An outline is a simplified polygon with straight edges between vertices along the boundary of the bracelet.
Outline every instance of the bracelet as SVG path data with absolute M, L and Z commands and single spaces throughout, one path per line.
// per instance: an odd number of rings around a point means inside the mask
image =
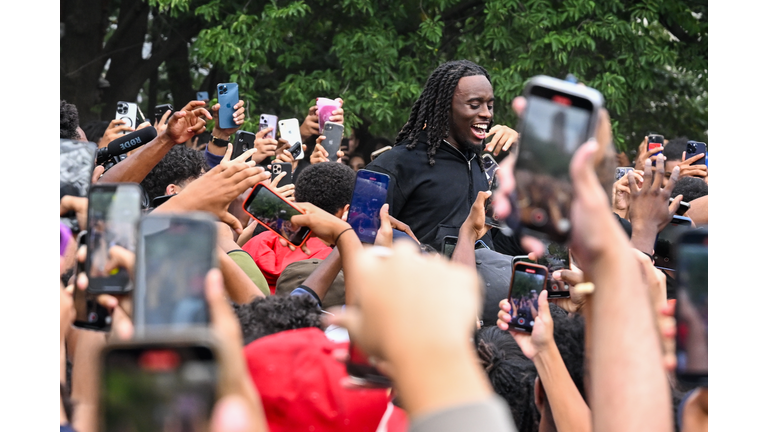
M 334 242 L 334 246 L 335 245 L 337 244 L 339 239 L 340 239 L 341 235 L 348 231 L 353 230 L 353 229 L 354 228 L 350 227 L 341 232 L 336 238 Z
M 213 137 L 212 136 L 211 143 L 218 147 L 227 147 L 230 141 L 219 138 Z

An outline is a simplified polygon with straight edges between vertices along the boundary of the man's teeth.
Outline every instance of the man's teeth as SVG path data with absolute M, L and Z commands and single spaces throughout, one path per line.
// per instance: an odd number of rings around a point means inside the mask
M 487 124 L 476 124 L 472 126 L 472 127 L 484 130 L 488 129 L 487 128 Z

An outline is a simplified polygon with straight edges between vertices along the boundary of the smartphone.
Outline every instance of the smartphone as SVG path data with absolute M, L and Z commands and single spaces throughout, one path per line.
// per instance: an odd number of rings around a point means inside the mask
M 677 210 L 676 211 L 676 215 L 683 216 L 689 209 L 690 211 L 690 206 L 689 202 L 681 201 L 679 206 Z M 674 200 L 674 198 L 670 198 L 669 201 L 670 205 Z
M 328 121 L 324 125 L 322 135 L 326 137 L 321 143 L 322 147 L 328 152 L 328 157 L 329 161 L 334 162 L 338 159 L 337 153 L 340 147 L 343 136 L 344 126 L 341 124 Z
M 121 294 L 130 291 L 133 287 L 128 271 L 124 269 L 115 269 L 107 271 L 106 267 L 110 259 L 110 247 L 121 246 L 131 252 L 136 251 L 138 225 L 141 215 L 143 191 L 139 184 L 133 183 L 106 184 L 97 183 L 92 185 L 89 192 L 87 229 L 88 234 L 85 270 L 89 280 L 88 292 L 95 294 L 107 293 L 112 294 Z
M 495 173 L 498 168 L 498 164 L 495 160 L 491 154 L 486 153 L 482 155 L 483 167 L 487 178 L 489 183 L 489 189 L 494 179 Z
M 496 215 L 493 203 L 495 196 L 495 192 L 498 188 L 498 181 L 495 170 L 489 182 L 489 191 L 493 194 L 486 200 L 485 209 L 485 224 L 490 226 L 494 228 L 502 228 L 501 222 L 499 220 Z
M 231 159 L 238 157 L 247 151 L 254 148 L 255 142 L 255 133 L 239 130 L 235 133 L 235 137 L 233 147 L 233 152 L 231 156 Z
M 234 83 L 220 83 L 217 85 L 218 101 L 220 108 L 218 113 L 219 127 L 223 129 L 237 127 L 233 117 L 235 110 L 234 106 L 239 102 L 239 95 L 238 84 Z
M 286 185 L 292 184 L 292 164 L 284 162 L 271 162 L 271 181 L 273 181 L 277 178 L 280 173 L 285 172 L 286 174 L 278 183 L 276 187 L 278 188 L 282 187 Z
M 303 158 L 303 147 L 301 142 L 295 142 L 288 150 L 289 152 L 294 159 L 295 160 L 299 157 Z
M 203 431 L 209 429 L 210 418 L 217 396 L 220 370 L 217 358 L 217 347 L 208 337 L 197 337 L 110 342 L 102 351 L 100 361 L 99 394 L 99 413 L 100 431 L 130 430 L 134 431 L 187 430 Z
M 664 136 L 659 134 L 655 134 L 649 133 L 648 138 L 648 150 L 650 151 L 659 150 L 663 148 L 664 142 Z
M 260 117 L 259 127 L 259 131 L 270 127 L 272 130 L 265 136 L 277 140 L 277 135 L 278 127 L 277 125 L 278 121 L 278 117 L 276 115 L 266 114 L 261 114 Z
M 133 318 L 136 335 L 143 336 L 162 332 L 166 334 L 207 326 L 211 320 L 205 295 L 205 278 L 211 269 L 219 267 L 216 253 L 218 230 L 212 216 L 207 213 L 188 212 L 182 215 L 167 213 L 151 213 L 142 219 L 139 226 L 139 238 L 136 262 L 136 287 L 133 294 Z
M 201 101 L 209 101 L 209 95 L 207 91 L 196 92 L 196 100 Z
M 154 116 L 155 123 L 160 123 L 162 117 L 166 112 L 170 110 L 172 113 L 174 109 L 171 104 L 162 104 L 155 107 Z
M 475 250 L 482 249 L 486 249 L 490 250 L 490 248 L 486 245 L 484 241 L 480 240 L 477 240 L 475 243 Z
M 615 171 L 615 181 L 619 181 L 620 180 L 626 175 L 630 172 L 634 171 L 634 167 L 617 167 Z
M 701 154 L 705 154 L 705 157 L 700 159 L 697 161 L 692 163 L 691 165 L 699 165 L 706 164 L 707 147 L 705 142 L 688 141 L 686 148 L 686 159 L 689 159 L 697 155 Z
M 565 246 L 554 242 L 544 242 L 544 253 L 542 257 L 538 259 L 536 263 L 547 268 L 548 273 L 546 283 L 546 288 L 548 292 L 548 298 L 552 299 L 561 298 L 570 298 L 570 285 L 562 281 L 555 280 L 552 275 L 555 271 L 565 269 L 571 269 L 569 249 Z
M 442 249 L 442 253 L 446 258 L 451 259 L 452 255 L 454 251 L 458 240 L 457 236 L 446 236 L 443 238 Z
M 684 232 L 680 237 L 676 250 L 677 295 L 675 316 L 677 327 L 676 341 L 677 377 L 680 382 L 696 386 L 708 387 L 708 231 L 705 227 Z
M 546 287 L 546 283 L 548 276 L 548 271 L 546 267 L 541 265 L 518 261 L 514 264 L 508 297 L 508 300 L 512 308 L 510 312 L 512 319 L 509 324 L 511 329 L 522 332 L 531 333 L 534 325 L 534 321 L 538 313 L 538 296 Z
M 382 148 L 371 153 L 371 161 L 375 160 L 376 158 L 387 151 L 391 150 L 392 148 L 392 146 L 386 146 Z
M 123 120 L 125 126 L 128 126 L 135 129 L 139 123 L 137 122 L 138 108 L 137 104 L 129 102 L 119 101 L 117 104 L 116 115 L 114 119 Z M 125 134 L 130 133 L 127 131 L 123 131 L 119 134 Z
M 293 225 L 291 221 L 292 216 L 300 215 L 305 213 L 283 198 L 268 186 L 261 183 L 255 186 L 250 194 L 246 199 L 243 205 L 243 209 L 259 223 L 270 230 L 274 232 L 296 247 L 301 247 L 306 241 L 311 233 L 309 227 L 302 227 Z
M 360 350 L 354 342 L 350 338 L 348 357 L 346 363 L 346 368 L 350 382 L 360 387 L 369 388 L 388 388 L 392 387 L 392 383 L 390 379 L 379 372 L 377 368 L 370 364 L 367 355 Z
M 547 76 L 537 76 L 530 80 L 523 92 L 528 102 L 517 129 L 520 133 L 518 153 L 515 170 L 516 188 L 509 200 L 514 210 L 506 222 L 509 227 L 522 226 L 532 234 L 562 243 L 568 240 L 571 228 L 570 213 L 573 191 L 569 171 L 571 157 L 578 147 L 594 136 L 600 109 L 604 102 L 600 92 L 594 89 Z
M 97 300 L 98 295 L 91 293 L 87 290 L 83 290 L 75 286 L 73 292 L 73 303 L 75 311 L 74 327 L 89 330 L 107 332 L 111 330 L 112 317 L 109 310 L 99 304 Z M 83 230 L 78 234 L 77 241 L 78 248 L 83 245 L 87 245 L 87 231 Z M 78 275 L 86 271 L 84 262 L 77 261 L 74 276 L 76 281 Z
M 280 137 L 288 141 L 288 145 L 292 146 L 298 143 L 301 150 L 299 157 L 293 159 L 299 160 L 304 158 L 303 148 L 301 146 L 302 139 L 300 133 L 300 127 L 298 119 L 293 118 L 279 121 L 278 124 L 280 135 Z
M 692 228 L 692 220 L 686 217 L 673 215 L 673 219 L 658 233 L 654 248 L 654 253 L 653 258 L 655 266 L 660 269 L 665 270 L 675 271 L 676 265 L 674 250 L 681 235 Z
M 356 180 L 350 204 L 349 212 L 347 221 L 357 234 L 362 243 L 373 244 L 381 224 L 380 215 L 381 208 L 387 201 L 388 188 L 390 179 L 388 175 L 361 169 L 356 174 Z M 330 123 L 326 122 L 326 129 Z

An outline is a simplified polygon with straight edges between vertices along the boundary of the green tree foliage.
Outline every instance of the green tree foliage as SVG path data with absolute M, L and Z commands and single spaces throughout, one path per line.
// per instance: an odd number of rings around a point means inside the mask
M 262 111 L 302 119 L 315 97 L 342 97 L 345 101 L 345 115 L 350 126 L 369 125 L 372 133 L 393 137 L 405 121 L 430 72 L 443 61 L 466 58 L 483 66 L 490 71 L 497 100 L 496 122 L 515 126 L 516 120 L 509 103 L 521 93 L 527 79 L 541 73 L 562 78 L 569 73 L 603 93 L 614 123 L 615 140 L 619 149 L 634 148 L 650 129 L 671 138 L 680 135 L 706 141 L 707 119 L 707 1 L 697 0 L 433 0 L 407 1 L 337 0 L 212 0 L 189 11 L 210 23 L 196 38 L 189 53 L 200 63 L 226 71 L 230 80 L 240 84 L 241 96 L 247 103 L 247 127 L 252 127 Z M 182 0 L 149 0 L 168 14 L 186 11 L 190 4 Z

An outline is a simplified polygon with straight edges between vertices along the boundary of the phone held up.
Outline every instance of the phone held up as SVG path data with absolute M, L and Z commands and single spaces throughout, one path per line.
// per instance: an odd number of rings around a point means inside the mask
M 184 425 L 184 430 L 208 430 L 212 411 L 218 395 L 220 370 L 218 360 L 218 347 L 211 337 L 202 334 L 198 336 L 168 337 L 116 342 L 110 342 L 101 353 L 100 366 L 98 410 L 101 431 L 129 430 L 166 430 L 169 425 Z
M 221 83 L 217 85 L 218 101 L 220 105 L 218 115 L 219 127 L 223 129 L 238 127 L 233 117 L 235 110 L 234 106 L 239 102 L 239 93 L 238 84 L 234 83 Z
M 73 323 L 73 327 L 87 330 L 107 332 L 111 331 L 112 318 L 109 310 L 98 303 L 98 295 L 79 288 L 75 285 L 73 292 L 73 303 L 75 311 L 75 318 Z M 84 230 L 78 234 L 77 241 L 78 248 L 87 244 L 88 231 Z M 77 262 L 74 276 L 76 281 L 78 275 L 85 272 L 85 263 L 78 260 Z
M 285 174 L 279 181 L 276 186 L 278 189 L 282 187 L 287 185 L 292 184 L 292 164 L 285 162 L 271 162 L 271 181 L 274 181 L 281 173 L 285 172 Z
M 681 234 L 676 250 L 676 274 L 678 283 L 675 316 L 677 328 L 676 345 L 677 368 L 676 373 L 679 382 L 694 386 L 708 386 L 708 229 L 699 227 Z
M 381 224 L 380 213 L 381 208 L 386 202 L 390 177 L 388 175 L 361 169 L 356 173 L 356 180 L 349 208 L 348 222 L 363 243 L 373 244 Z M 332 123 L 326 122 L 325 127 Z
M 664 143 L 664 136 L 659 134 L 649 133 L 648 138 L 648 143 L 647 145 L 648 151 L 654 151 L 663 149 Z
M 270 133 L 269 131 L 265 137 L 277 140 L 278 121 L 278 117 L 276 115 L 266 114 L 261 114 L 260 116 L 259 129 L 257 130 L 261 131 L 267 128 L 271 128 Z
M 161 120 L 163 115 L 168 111 L 169 111 L 173 112 L 174 108 L 171 104 L 163 104 L 155 106 L 154 117 L 154 123 L 159 124 Z M 168 121 L 167 119 L 166 122 Z
M 443 239 L 442 248 L 441 252 L 446 258 L 450 260 L 455 249 L 457 243 L 458 237 L 456 236 L 445 236 Z
M 654 248 L 653 260 L 656 267 L 663 270 L 675 271 L 676 265 L 674 250 L 681 235 L 692 228 L 692 219 L 677 215 L 673 215 L 672 220 L 658 233 Z
M 507 225 L 515 231 L 521 226 L 530 233 L 556 242 L 565 243 L 569 238 L 571 227 L 570 214 L 573 191 L 569 171 L 570 159 L 578 147 L 595 135 L 599 111 L 603 104 L 603 96 L 597 90 L 547 76 L 536 76 L 529 81 L 524 92 L 527 102 L 526 108 L 518 126 L 519 135 L 519 152 L 515 167 L 516 189 L 509 198 L 514 210 L 507 219 Z
M 140 337 L 161 334 L 167 335 L 207 327 L 211 320 L 205 295 L 205 279 L 210 270 L 218 267 L 216 244 L 218 230 L 211 214 L 190 212 L 182 215 L 167 213 L 146 215 L 140 222 L 136 264 L 136 287 L 133 294 L 133 319 L 136 335 Z
M 633 171 L 634 171 L 634 167 L 617 167 L 615 171 L 615 181 L 617 181 L 621 180 L 624 176 Z
M 298 157 L 294 157 L 295 160 L 299 160 L 304 158 L 304 153 L 301 145 L 302 141 L 300 131 L 299 119 L 293 118 L 279 121 L 278 124 L 280 135 L 280 137 L 288 142 L 289 147 L 292 147 L 298 143 L 301 150 L 298 155 Z
M 255 144 L 255 134 L 251 132 L 239 130 L 235 133 L 233 148 L 233 152 L 230 159 L 235 159 L 247 151 L 253 149 Z
M 692 163 L 692 165 L 706 165 L 706 160 L 707 148 L 706 143 L 702 142 L 692 141 L 688 141 L 686 148 L 686 160 L 691 159 L 691 158 L 700 154 L 704 154 L 704 157 Z
M 209 101 L 209 95 L 207 91 L 201 91 L 196 93 L 196 100 L 201 101 Z
M 324 125 L 322 134 L 325 138 L 321 143 L 323 149 L 327 151 L 329 161 L 336 162 L 338 158 L 337 153 L 339 151 L 343 137 L 344 126 L 341 124 L 328 121 Z
M 256 221 L 284 239 L 296 247 L 301 247 L 309 237 L 312 231 L 307 227 L 296 226 L 290 221 L 293 216 L 304 214 L 304 212 L 283 198 L 268 186 L 262 183 L 258 183 L 253 189 L 251 193 L 246 199 L 243 205 L 244 211 L 253 217 Z
M 514 264 L 508 297 L 511 308 L 510 313 L 511 316 L 510 329 L 522 332 L 531 333 L 533 329 L 534 321 L 538 313 L 538 296 L 545 288 L 549 273 L 546 267 L 541 265 L 519 261 Z
M 85 269 L 89 282 L 88 291 L 93 294 L 107 293 L 112 294 L 122 294 L 131 290 L 132 286 L 128 272 L 124 269 L 109 269 L 110 249 L 116 246 L 122 247 L 131 252 L 136 252 L 138 226 L 141 214 L 143 191 L 137 183 L 103 184 L 98 182 L 90 187 L 88 204 L 87 243 L 87 253 Z
M 138 107 L 136 103 L 120 101 L 117 103 L 116 114 L 115 119 L 122 120 L 124 125 L 135 129 L 138 125 Z M 122 131 L 121 134 L 125 134 L 130 133 L 127 131 Z

